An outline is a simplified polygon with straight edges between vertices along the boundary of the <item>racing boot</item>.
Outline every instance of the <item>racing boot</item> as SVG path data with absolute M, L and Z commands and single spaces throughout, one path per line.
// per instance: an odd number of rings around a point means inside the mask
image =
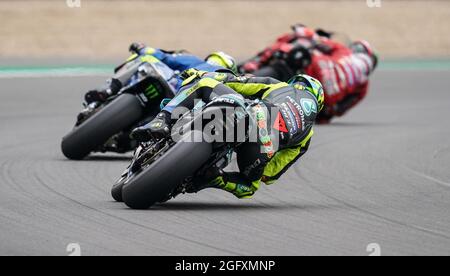
M 92 103 L 104 103 L 110 95 L 105 91 L 107 90 L 89 90 L 85 95 L 85 100 L 88 105 Z
M 245 184 L 241 184 L 227 179 L 227 173 L 224 173 L 224 175 L 219 176 L 201 186 L 197 186 L 197 190 L 195 192 L 208 188 L 214 188 L 223 190 L 233 194 L 235 196 L 240 199 L 247 199 L 252 198 L 256 191 L 259 187 L 259 181 L 254 181 L 256 182 L 249 184 L 251 185 Z
M 157 139 L 161 139 L 166 137 L 170 134 L 171 124 L 171 120 L 170 118 L 171 114 L 165 111 L 161 111 L 152 121 L 145 125 L 137 128 L 133 130 L 131 134 L 131 138 L 136 140 L 140 142 L 144 142 L 148 141 L 153 138 Z
M 85 100 L 88 105 L 95 102 L 99 103 L 103 103 L 110 97 L 117 94 L 122 88 L 122 86 L 121 82 L 117 79 L 112 78 L 108 80 L 106 85 L 102 88 L 101 89 L 91 90 L 85 94 Z

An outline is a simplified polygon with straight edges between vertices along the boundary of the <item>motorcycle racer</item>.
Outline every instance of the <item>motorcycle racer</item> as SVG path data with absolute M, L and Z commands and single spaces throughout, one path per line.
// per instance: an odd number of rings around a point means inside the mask
M 121 70 L 130 62 L 139 59 L 153 63 L 159 64 L 162 71 L 169 71 L 167 81 L 172 85 L 174 92 L 178 91 L 181 85 L 182 81 L 178 74 L 190 68 L 195 68 L 200 70 L 213 72 L 224 68 L 236 71 L 237 67 L 234 58 L 222 52 L 215 52 L 211 54 L 204 60 L 194 55 L 190 54 L 185 51 L 167 51 L 160 49 L 148 47 L 141 43 L 134 43 L 129 46 L 129 51 L 133 53 L 126 61 L 126 62 L 115 69 L 116 75 L 109 79 L 106 84 L 102 88 L 89 91 L 85 96 L 85 100 L 87 104 L 94 102 L 103 102 L 109 97 L 118 93 L 138 68 L 132 67 L 128 70 Z
M 152 122 L 131 132 L 132 137 L 140 141 L 147 141 L 153 138 L 163 138 L 169 135 L 172 122 L 171 114 L 176 107 L 185 107 L 191 110 L 194 106 L 194 99 L 201 99 L 206 103 L 231 98 L 245 102 L 244 98 L 249 99 L 261 99 L 252 105 L 251 112 L 256 119 L 258 132 L 257 142 L 245 142 L 236 149 L 239 172 L 224 172 L 219 170 L 211 173 L 210 177 L 199 184 L 195 192 L 205 188 L 218 188 L 234 194 L 238 198 L 251 198 L 259 188 L 261 181 L 268 185 L 273 183 L 278 179 L 308 150 L 313 133 L 313 125 L 317 115 L 323 107 L 324 95 L 321 83 L 317 80 L 306 75 L 298 75 L 292 78 L 288 83 L 279 81 L 269 77 L 237 76 L 231 73 L 221 72 L 212 73 L 193 69 L 183 73 L 186 78 L 179 93 Z M 273 109 L 277 112 L 268 112 Z M 276 140 L 278 145 L 274 145 Z
M 158 89 L 151 83 L 148 88 L 142 87 L 144 93 L 147 100 L 145 116 L 139 123 L 139 125 L 147 123 L 161 110 L 161 106 L 177 93 L 182 83 L 179 73 L 189 68 L 195 68 L 207 71 L 212 71 L 223 70 L 227 68 L 236 70 L 236 64 L 233 58 L 222 52 L 215 52 L 211 54 L 204 60 L 197 57 L 184 51 L 171 52 L 149 47 L 139 43 L 132 43 L 129 49 L 132 54 L 124 63 L 116 68 L 114 76 L 108 80 L 104 86 L 98 89 L 92 90 L 85 94 L 85 108 L 78 114 L 77 119 L 76 126 L 80 125 L 95 112 L 95 110 L 119 92 L 123 87 L 131 87 L 139 81 L 136 74 L 143 63 L 153 64 L 152 65 L 158 73 L 153 78 L 159 78 L 160 82 L 166 84 L 163 88 Z M 110 151 L 122 153 L 132 150 L 136 147 L 136 142 L 129 138 L 129 130 L 125 130 L 117 135 L 99 150 L 102 151 Z
M 328 123 L 334 116 L 341 116 L 364 99 L 367 94 L 369 86 L 369 77 L 376 68 L 378 61 L 377 54 L 367 41 L 356 41 L 347 46 L 332 39 L 333 34 L 322 30 L 314 30 L 299 24 L 292 27 L 292 32 L 280 36 L 275 43 L 238 67 L 244 73 L 267 74 L 260 70 L 268 65 L 276 70 L 276 77 L 282 80 L 286 80 L 296 73 L 303 72 L 318 79 L 324 85 L 325 99 L 324 109 L 317 119 L 319 123 Z M 277 60 L 286 61 L 287 66 L 279 66 Z

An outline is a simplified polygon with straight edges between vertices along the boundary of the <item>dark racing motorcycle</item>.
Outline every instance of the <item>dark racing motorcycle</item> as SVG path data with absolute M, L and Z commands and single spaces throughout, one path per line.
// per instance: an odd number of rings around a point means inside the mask
M 137 142 L 130 139 L 129 134 L 132 129 L 149 121 L 160 111 L 161 100 L 174 97 L 176 82 L 175 73 L 163 63 L 137 58 L 118 67 L 115 71 L 117 76 L 126 80 L 126 85 L 115 95 L 107 99 L 104 103 L 94 102 L 85 106 L 78 116 L 75 126 L 62 140 L 61 147 L 63 153 L 68 159 L 81 160 L 92 152 L 111 152 L 124 153 L 136 148 Z
M 245 67 L 246 63 L 252 60 L 245 61 L 238 65 L 239 72 L 243 74 L 248 73 L 261 77 L 271 77 L 285 82 L 295 75 L 300 73 L 304 73 L 305 69 L 312 63 L 312 51 L 317 50 L 324 53 L 328 53 L 332 50 L 326 45 L 313 40 L 296 38 L 289 42 L 278 42 L 258 54 L 253 60 L 259 62 L 262 57 L 269 55 L 270 59 L 265 62 L 264 66 L 255 71 L 246 72 Z M 350 45 L 351 41 L 350 37 L 344 33 L 332 32 L 326 31 L 322 29 L 316 29 L 316 32 L 319 36 L 338 41 L 346 45 Z M 296 25 L 292 26 L 294 32 L 296 29 Z
M 224 99 L 220 97 L 208 104 L 185 113 L 176 123 L 170 137 L 143 143 L 135 151 L 133 160 L 112 189 L 112 195 L 115 200 L 121 202 L 134 209 L 147 209 L 155 204 L 165 202 L 183 193 L 194 193 L 200 190 L 205 181 L 212 172 L 225 168 L 230 163 L 233 150 L 247 140 L 254 128 L 254 121 L 248 111 L 254 103 L 228 97 Z M 229 137 L 226 139 L 212 139 L 212 137 Z M 198 129 L 198 125 L 206 126 L 202 129 Z M 242 129 L 241 135 L 236 134 Z
M 302 73 L 307 66 L 311 63 L 311 58 L 310 49 L 299 45 L 288 51 L 282 50 L 275 52 L 271 59 L 266 65 L 255 71 L 251 72 L 251 74 L 260 77 L 270 77 L 286 82 L 293 76 L 297 74 Z M 237 67 L 241 73 L 246 73 L 242 66 L 244 63 Z

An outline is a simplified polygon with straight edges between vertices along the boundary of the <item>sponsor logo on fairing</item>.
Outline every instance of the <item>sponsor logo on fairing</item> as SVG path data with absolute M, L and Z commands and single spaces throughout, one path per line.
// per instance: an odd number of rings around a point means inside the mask
M 282 103 L 281 106 L 281 111 L 285 117 L 287 121 L 286 121 L 289 127 L 289 130 L 290 134 L 293 134 L 297 132 L 298 128 L 295 122 L 295 118 L 293 112 L 290 108 L 287 103 Z
M 226 79 L 227 77 L 227 75 L 223 73 L 217 73 L 215 74 L 214 75 L 214 79 L 218 81 L 222 81 Z
M 162 126 L 162 122 L 153 122 L 151 126 L 154 128 L 161 128 Z
M 314 100 L 303 98 L 305 99 L 301 99 L 300 103 L 302 107 L 305 112 L 306 116 L 310 116 L 313 113 L 317 113 L 318 111 L 317 105 L 316 104 Z
M 281 131 L 281 133 L 287 133 L 288 131 L 287 126 L 286 128 L 286 123 L 284 119 L 281 114 L 282 113 L 278 113 L 277 116 L 277 117 L 274 123 L 273 128 L 279 131 Z
M 289 97 L 287 97 L 290 102 L 290 104 L 294 106 L 296 108 L 291 108 L 295 110 L 293 111 L 296 111 L 296 118 L 300 117 L 300 120 L 297 119 L 297 123 L 298 127 L 302 129 L 302 131 L 304 131 L 306 127 L 305 118 L 305 112 L 295 100 L 288 96 Z

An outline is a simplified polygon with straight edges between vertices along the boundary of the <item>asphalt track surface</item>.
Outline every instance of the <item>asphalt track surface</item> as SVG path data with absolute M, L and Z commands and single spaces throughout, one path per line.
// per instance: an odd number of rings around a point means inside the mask
M 0 255 L 67 255 L 66 248 L 69 243 L 80 243 L 82 255 L 368 255 L 367 246 L 372 243 L 379 244 L 382 255 L 450 255 L 450 72 L 417 72 L 383 71 L 375 74 L 370 96 L 349 114 L 327 126 L 317 127 L 310 152 L 275 185 L 261 188 L 253 200 L 239 201 L 229 194 L 214 190 L 183 196 L 150 210 L 136 211 L 114 202 L 110 196 L 110 187 L 128 163 L 130 156 L 97 154 L 84 161 L 68 161 L 60 153 L 60 139 L 73 125 L 83 92 L 102 83 L 104 77 L 0 79 Z

